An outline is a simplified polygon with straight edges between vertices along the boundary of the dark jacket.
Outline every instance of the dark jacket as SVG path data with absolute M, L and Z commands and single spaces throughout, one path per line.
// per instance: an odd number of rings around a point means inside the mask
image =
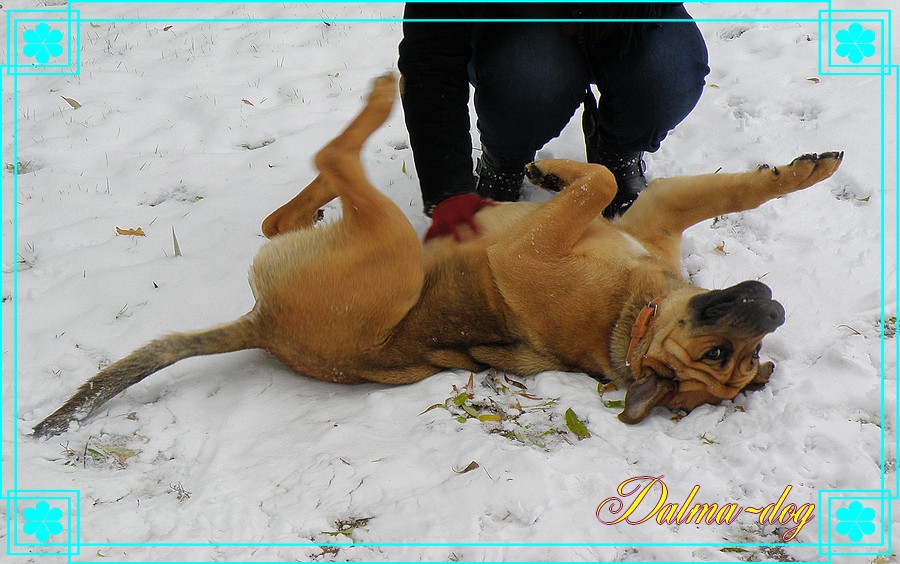
M 406 3 L 402 39 L 399 48 L 399 68 L 404 80 L 402 104 L 426 210 L 450 196 L 474 191 L 475 180 L 472 174 L 472 147 L 468 101 L 469 91 L 468 63 L 471 57 L 471 40 L 474 21 L 494 19 L 648 19 L 663 17 L 672 4 L 645 3 L 639 4 L 539 4 L 419 3 Z M 603 43 L 605 53 L 627 52 L 640 38 L 649 23 L 591 22 L 560 23 L 564 31 L 580 41 L 586 52 Z M 411 20 L 441 20 L 436 22 L 410 21 Z

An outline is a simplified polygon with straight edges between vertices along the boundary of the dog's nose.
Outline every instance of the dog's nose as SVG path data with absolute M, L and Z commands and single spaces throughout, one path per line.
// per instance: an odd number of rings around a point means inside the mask
M 755 327 L 748 327 L 748 329 L 769 333 L 773 331 L 785 323 L 785 311 L 783 306 L 778 302 L 774 300 L 766 300 L 758 303 L 758 309 L 755 321 Z
M 742 329 L 756 334 L 772 332 L 785 322 L 785 312 L 783 306 L 772 298 L 771 288 L 758 281 L 745 281 L 726 289 L 710 291 L 692 298 L 688 305 L 693 313 L 695 323 L 699 326 L 725 324 L 736 329 Z

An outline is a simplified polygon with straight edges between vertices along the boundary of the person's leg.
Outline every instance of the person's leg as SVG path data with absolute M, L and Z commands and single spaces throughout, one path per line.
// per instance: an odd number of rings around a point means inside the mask
M 473 56 L 470 68 L 470 78 L 475 88 L 474 98 L 478 127 L 484 152 L 477 171 L 481 179 L 479 191 L 483 196 L 509 200 L 518 199 L 525 164 L 532 161 L 537 150 L 559 135 L 582 101 L 590 79 L 588 68 L 575 38 L 564 34 L 556 23 L 484 23 L 476 26 L 473 39 Z M 499 188 L 485 186 L 493 175 Z
M 599 101 L 597 131 L 600 140 L 607 149 L 625 152 L 656 151 L 667 134 L 693 110 L 701 95 L 709 69 L 706 45 L 696 24 L 682 6 L 677 6 L 665 17 L 685 19 L 685 22 L 664 22 L 648 29 L 640 42 L 629 52 L 622 56 L 616 53 L 597 52 L 598 58 L 592 60 L 596 81 L 601 94 Z
M 667 134 L 693 110 L 702 92 L 705 76 L 709 73 L 706 45 L 695 23 L 681 5 L 671 8 L 664 18 L 686 20 L 682 22 L 664 22 L 648 27 L 641 38 L 624 55 L 598 45 L 592 53 L 591 64 L 595 81 L 601 94 L 598 107 L 587 101 L 583 124 L 588 162 L 604 164 L 616 177 L 620 192 L 603 214 L 610 218 L 624 213 L 647 184 L 644 174 L 643 151 L 656 151 Z

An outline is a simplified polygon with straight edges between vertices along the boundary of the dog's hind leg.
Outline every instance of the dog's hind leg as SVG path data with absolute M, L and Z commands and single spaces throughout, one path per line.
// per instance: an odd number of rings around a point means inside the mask
M 677 236 L 687 228 L 701 221 L 728 213 L 753 209 L 770 200 L 811 186 L 831 176 L 839 166 L 844 153 L 831 152 L 819 155 L 809 154 L 798 157 L 788 165 L 775 167 L 764 165 L 753 171 L 727 174 L 715 174 L 657 179 L 651 182 L 634 204 L 622 217 L 619 224 L 622 228 L 645 239 L 655 233 Z
M 253 267 L 259 307 L 279 330 L 271 334 L 267 349 L 288 365 L 303 373 L 326 379 L 332 374 L 354 374 L 365 377 L 378 353 L 396 326 L 417 302 L 424 282 L 421 244 L 413 227 L 399 208 L 368 181 L 360 159 L 360 151 L 367 138 L 387 119 L 396 95 L 396 80 L 390 75 L 376 80 L 366 106 L 347 128 L 317 154 L 315 160 L 322 181 L 341 198 L 342 214 L 340 220 L 322 228 L 289 233 L 275 238 L 260 250 Z
M 315 163 L 320 172 L 320 178 L 341 198 L 343 206 L 343 220 L 354 224 L 358 220 L 364 223 L 384 221 L 383 214 L 388 214 L 392 222 L 397 219 L 414 234 L 411 226 L 397 206 L 369 183 L 360 159 L 360 152 L 364 143 L 387 119 L 396 96 L 396 76 L 386 75 L 376 79 L 365 108 L 343 132 L 324 147 L 315 157 Z M 374 207 L 378 211 L 371 212 Z
M 314 180 L 292 199 L 270 214 L 264 221 L 262 225 L 262 231 L 265 236 L 270 239 L 274 236 L 292 231 L 313 227 L 316 215 L 320 208 L 338 196 L 322 176 L 318 175 Z
M 396 97 L 397 77 L 389 73 L 376 79 L 364 109 L 347 128 L 316 155 L 315 162 L 324 180 L 340 197 L 342 204 L 342 218 L 338 225 L 351 243 L 344 251 L 355 257 L 351 261 L 358 261 L 360 273 L 371 279 L 381 279 L 378 285 L 367 284 L 367 293 L 373 301 L 374 310 L 384 312 L 381 323 L 386 331 L 393 328 L 415 303 L 418 299 L 424 279 L 421 244 L 415 231 L 407 218 L 395 204 L 369 182 L 360 159 L 360 152 L 365 141 L 386 121 Z M 371 286 L 385 286 L 386 295 L 379 297 Z
M 392 248 L 402 242 L 404 252 L 416 255 L 416 263 L 420 262 L 421 245 L 412 226 L 397 206 L 386 196 L 369 183 L 359 157 L 363 144 L 387 119 L 396 97 L 397 79 L 392 74 L 377 78 L 365 108 L 347 128 L 316 155 L 316 163 L 322 179 L 341 199 L 343 214 L 341 223 L 350 235 L 365 237 L 357 242 L 363 247 L 374 244 Z
M 377 79 L 366 107 L 346 129 L 317 155 L 316 164 L 321 173 L 294 198 L 269 215 L 262 224 L 262 231 L 267 238 L 292 231 L 311 227 L 314 223 L 316 213 L 320 208 L 340 195 L 343 201 L 347 198 L 365 200 L 374 193 L 377 200 L 388 200 L 368 184 L 359 159 L 359 153 L 365 141 L 388 118 L 396 93 L 396 79 L 390 74 Z M 354 210 L 344 208 L 344 217 L 355 214 Z M 370 190 L 359 189 L 362 182 L 369 186 Z

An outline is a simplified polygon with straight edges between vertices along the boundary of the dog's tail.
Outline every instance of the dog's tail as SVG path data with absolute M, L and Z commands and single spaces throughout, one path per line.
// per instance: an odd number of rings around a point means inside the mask
M 34 427 L 34 436 L 39 437 L 55 435 L 66 431 L 71 421 L 82 421 L 111 398 L 150 375 L 178 361 L 189 357 L 222 353 L 262 347 L 263 340 L 256 315 L 252 312 L 235 321 L 197 332 L 172 334 L 154 341 L 136 350 L 126 357 L 106 367 L 82 385 L 66 403 Z

